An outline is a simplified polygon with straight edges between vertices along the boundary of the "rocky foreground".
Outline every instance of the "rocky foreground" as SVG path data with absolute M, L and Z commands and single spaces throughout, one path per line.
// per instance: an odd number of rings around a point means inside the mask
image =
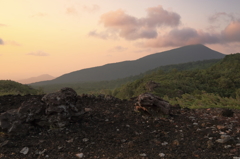
M 216 109 L 202 109 L 192 110 L 170 105 L 165 101 L 158 97 L 146 94 L 130 101 L 120 100 L 109 96 L 77 95 L 72 89 L 64 89 L 58 92 L 46 95 L 33 96 L 29 95 L 23 96 L 0 96 L 0 159 L 30 159 L 34 158 L 39 159 L 47 158 L 52 159 L 76 159 L 80 158 L 95 159 L 153 159 L 157 158 L 168 159 L 191 159 L 195 158 L 204 159 L 240 159 L 240 110 Z

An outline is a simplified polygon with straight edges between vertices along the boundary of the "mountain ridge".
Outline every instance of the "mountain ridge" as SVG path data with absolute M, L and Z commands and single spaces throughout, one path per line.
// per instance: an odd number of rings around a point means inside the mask
M 202 60 L 215 59 L 222 59 L 225 55 L 216 51 L 212 50 L 205 46 L 200 44 L 196 44 L 198 45 L 193 45 L 185 46 L 178 48 L 166 51 L 145 56 L 136 60 L 128 61 L 124 61 L 116 63 L 111 63 L 101 66 L 83 69 L 65 74 L 52 80 L 34 83 L 30 85 L 42 85 L 53 84 L 68 83 L 72 83 L 90 81 L 97 81 L 112 80 L 140 74 L 152 69 L 156 68 L 160 66 L 190 62 Z
M 34 77 L 27 78 L 25 79 L 17 80 L 17 82 L 24 84 L 28 84 L 42 81 L 51 80 L 55 78 L 55 77 L 52 76 L 48 74 L 42 74 L 42 75 Z

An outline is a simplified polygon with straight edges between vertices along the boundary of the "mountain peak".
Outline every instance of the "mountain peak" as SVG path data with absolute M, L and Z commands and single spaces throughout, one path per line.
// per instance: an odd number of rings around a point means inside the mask
M 178 48 L 175 49 L 149 55 L 133 61 L 126 61 L 115 63 L 105 65 L 97 67 L 90 68 L 72 72 L 61 76 L 53 80 L 44 82 L 36 83 L 32 84 L 35 85 L 57 84 L 66 83 L 71 83 L 97 81 L 102 81 L 113 80 L 130 76 L 136 75 L 161 66 L 168 65 L 184 63 L 196 61 L 215 59 L 219 59 L 224 58 L 225 55 L 218 52 L 210 49 L 202 44 L 197 44 L 195 45 L 191 45 Z

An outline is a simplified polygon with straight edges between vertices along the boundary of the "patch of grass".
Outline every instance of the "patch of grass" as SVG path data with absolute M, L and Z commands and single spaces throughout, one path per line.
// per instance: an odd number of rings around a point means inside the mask
M 168 101 L 173 105 L 178 104 L 182 107 L 186 107 L 191 109 L 206 108 L 225 108 L 236 109 L 240 109 L 240 101 L 238 98 L 226 97 L 222 97 L 218 95 L 211 93 L 202 92 L 201 94 L 184 94 L 179 98 L 180 97 L 172 98 L 167 97 L 169 96 L 164 96 L 164 99 Z

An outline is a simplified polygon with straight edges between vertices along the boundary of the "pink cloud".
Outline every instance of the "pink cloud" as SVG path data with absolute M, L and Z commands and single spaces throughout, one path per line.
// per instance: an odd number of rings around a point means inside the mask
M 70 15 L 74 15 L 78 14 L 77 10 L 73 7 L 70 7 L 66 8 L 66 14 Z
M 144 46 L 149 47 L 161 47 L 176 46 L 180 46 L 194 44 L 200 44 L 198 43 L 205 44 L 226 44 L 234 42 L 240 42 L 240 21 L 232 21 L 222 32 L 216 33 L 206 32 L 192 28 L 173 29 L 167 33 L 163 35 L 159 35 L 157 38 L 146 41 L 145 42 Z
M 0 27 L 6 27 L 8 25 L 2 24 L 0 22 Z
M 160 6 L 149 8 L 147 10 L 147 16 L 143 18 L 138 18 L 127 14 L 122 10 L 121 9 L 114 11 L 109 12 L 102 15 L 100 21 L 107 30 L 113 30 L 121 37 L 128 40 L 146 39 L 156 38 L 158 35 L 157 30 L 159 27 L 166 26 L 171 26 L 169 27 L 178 26 L 180 23 L 180 17 L 181 16 L 176 13 L 168 11 L 163 9 L 162 6 Z
M 144 23 L 145 23 L 150 27 L 155 27 L 164 25 L 169 26 L 178 26 L 180 22 L 180 15 L 174 12 L 172 12 L 162 9 L 164 8 L 160 5 L 156 7 L 147 8 L 147 17 L 142 19 Z
M 206 31 L 193 28 L 189 27 L 179 28 L 181 22 L 180 19 L 181 19 L 180 15 L 174 12 L 166 10 L 161 6 L 147 8 L 146 13 L 147 13 L 145 17 L 139 18 L 128 14 L 124 11 L 120 9 L 103 14 L 100 19 L 100 23 L 105 27 L 105 31 L 99 32 L 95 30 L 89 33 L 89 36 L 105 39 L 109 39 L 111 36 L 123 38 L 127 40 L 133 40 L 144 39 L 141 41 L 142 45 L 140 46 L 151 47 L 171 47 L 187 45 L 194 44 L 226 44 L 236 42 L 240 42 L 240 20 L 236 21 L 235 15 L 222 12 L 217 13 L 209 17 L 209 21 L 214 22 L 220 20 L 220 18 L 224 18 L 224 20 L 231 21 L 222 31 L 214 31 L 217 29 L 213 27 Z M 162 27 L 169 27 L 166 29 Z M 169 30 L 171 31 L 165 32 L 164 31 Z M 158 31 L 163 31 L 162 33 Z
M 221 40 L 220 36 L 217 34 L 212 34 L 191 28 L 184 28 L 180 29 L 174 29 L 167 33 L 163 35 L 159 35 L 156 39 L 149 40 L 145 42 L 145 46 L 150 47 L 159 47 L 178 46 L 195 44 L 200 44 L 198 43 L 205 44 L 212 44 L 219 43 Z
M 240 42 L 240 21 L 234 21 L 232 22 L 224 29 L 222 33 L 224 40 L 225 40 L 229 42 Z

